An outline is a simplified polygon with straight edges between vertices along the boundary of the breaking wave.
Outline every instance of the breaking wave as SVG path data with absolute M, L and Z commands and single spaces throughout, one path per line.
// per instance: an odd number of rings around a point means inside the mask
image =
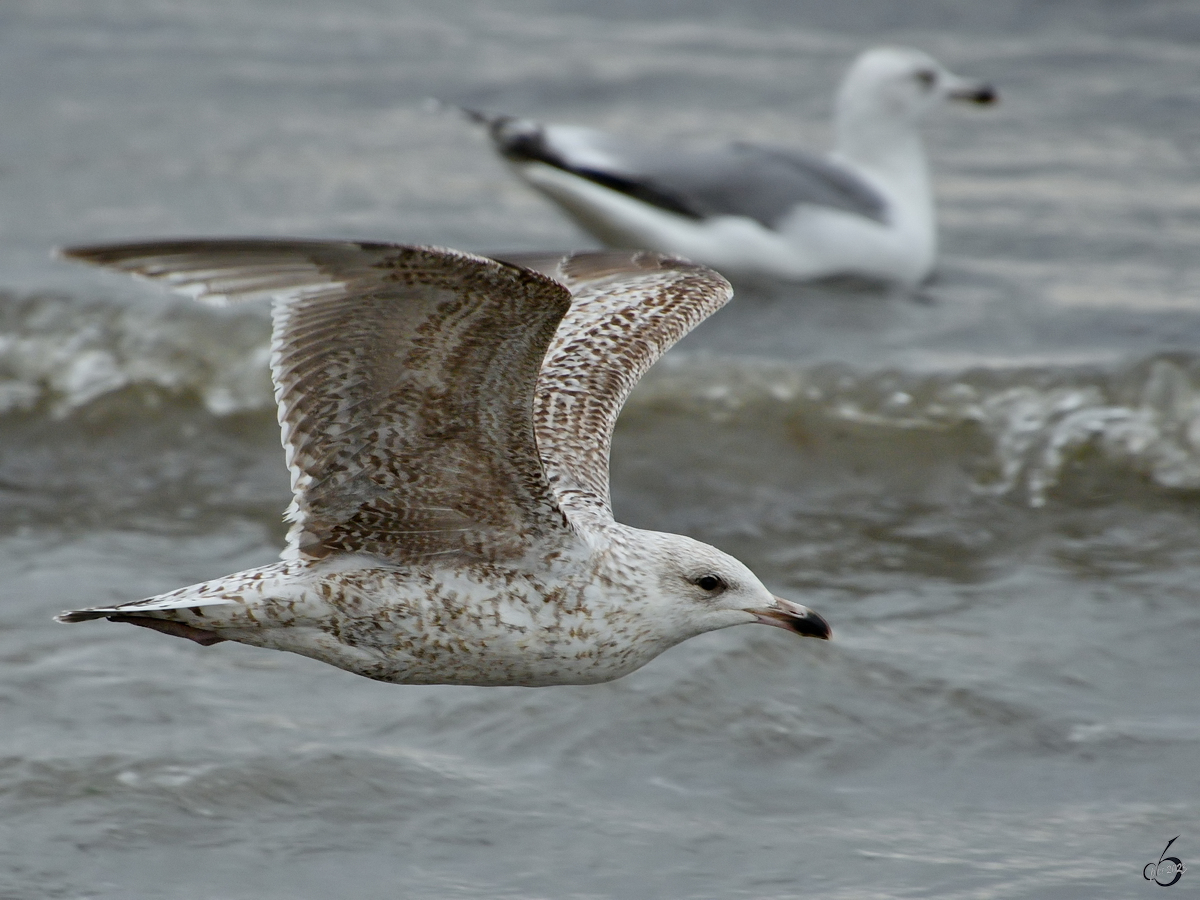
M 854 440 L 887 441 L 903 431 L 910 439 L 966 431 L 970 441 L 929 441 L 929 451 L 964 453 L 976 490 L 999 495 L 1018 494 L 1033 506 L 1042 506 L 1070 467 L 1102 464 L 1144 479 L 1160 490 L 1200 490 L 1200 356 L 1167 353 L 1119 366 L 974 367 L 952 372 L 863 371 L 840 365 L 675 353 L 658 365 L 631 400 L 631 408 L 674 410 L 746 430 L 764 422 L 796 417 L 830 426 L 854 426 Z M 273 417 L 274 403 L 268 373 L 269 322 L 264 308 L 216 310 L 181 304 L 149 308 L 103 303 L 84 304 L 63 296 L 26 297 L 0 296 L 0 420 L 15 415 L 45 416 L 59 421 L 134 416 L 168 405 L 195 406 L 215 418 L 247 413 Z
M 853 425 L 857 440 L 888 441 L 900 432 L 932 450 L 949 446 L 976 457 L 967 461 L 977 490 L 998 495 L 1020 493 L 1030 505 L 1041 506 L 1072 465 L 1101 464 L 1146 479 L 1157 488 L 1178 491 L 1200 490 L 1200 357 L 1161 355 L 1109 370 L 1093 367 L 975 368 L 949 373 L 864 372 L 833 364 L 806 367 L 765 361 L 668 357 L 637 397 L 638 401 L 690 406 L 695 412 L 747 427 L 762 416 L 798 416 L 830 426 Z M 972 440 L 920 442 L 923 433 L 932 437 L 965 431 Z
M 265 310 L 251 307 L 217 310 L 167 303 L 151 308 L 134 304 L 83 303 L 66 297 L 39 295 L 22 298 L 0 295 L 0 416 L 21 412 L 42 413 L 61 420 L 103 403 L 105 410 L 130 412 L 171 401 L 199 403 L 217 417 L 274 407 L 268 372 L 270 326 Z

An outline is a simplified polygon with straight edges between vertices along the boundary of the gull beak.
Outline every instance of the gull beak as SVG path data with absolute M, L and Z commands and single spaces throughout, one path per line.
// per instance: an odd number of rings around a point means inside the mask
M 786 629 L 802 636 L 808 636 L 826 640 L 830 639 L 832 634 L 830 626 L 822 616 L 804 606 L 778 597 L 774 597 L 774 606 L 766 609 L 750 609 L 746 611 L 754 616 L 757 622 Z
M 999 96 L 993 85 L 985 83 L 956 78 L 950 85 L 945 95 L 950 99 L 982 105 L 990 105 L 998 102 Z

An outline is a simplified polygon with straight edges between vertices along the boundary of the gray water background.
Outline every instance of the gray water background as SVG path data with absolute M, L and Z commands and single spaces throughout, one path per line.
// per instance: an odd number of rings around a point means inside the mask
M 0 13 L 0 898 L 912 898 L 1128 898 L 1158 892 L 1140 873 L 1170 838 L 1189 871 L 1169 896 L 1193 896 L 1200 881 L 1200 296 L 1200 8 L 1189 2 L 610 2 L 353 2 L 6 0 Z M 53 245 L 172 235 L 282 235 L 376 238 L 493 251 L 591 247 L 553 208 L 515 183 L 467 123 L 423 107 L 429 97 L 636 134 L 826 146 L 831 92 L 855 53 L 880 42 L 918 45 L 960 73 L 994 80 L 1004 99 L 996 109 L 944 109 L 927 127 L 944 243 L 937 278 L 914 297 L 851 283 L 748 288 L 661 363 L 634 396 L 617 430 L 613 477 L 617 516 L 634 525 L 687 533 L 739 555 L 777 592 L 819 608 L 836 630 L 829 645 L 747 627 L 696 638 L 613 685 L 532 690 L 381 686 L 305 659 L 238 646 L 206 648 L 106 622 L 66 628 L 50 620 L 62 608 L 133 599 L 271 560 L 281 547 L 287 487 L 265 370 L 266 310 L 209 311 L 47 255 Z

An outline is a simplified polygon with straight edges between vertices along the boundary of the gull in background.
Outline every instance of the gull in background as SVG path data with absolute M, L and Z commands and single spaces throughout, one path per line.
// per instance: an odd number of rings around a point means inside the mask
M 714 548 L 686 537 L 631 528 L 614 521 L 609 501 L 608 464 L 611 434 L 620 410 L 639 378 L 664 351 L 732 296 L 727 281 L 709 269 L 647 252 L 599 252 L 503 262 L 444 249 L 334 241 L 212 240 L 72 248 L 64 256 L 149 278 L 202 300 L 225 302 L 273 297 L 272 373 L 293 497 L 287 546 L 280 561 L 140 601 L 66 612 L 63 623 L 107 617 L 209 645 L 227 640 L 297 653 L 385 682 L 531 686 L 608 681 L 631 672 L 675 644 L 706 631 L 756 622 L 826 639 L 831 629 L 817 613 L 771 594 L 745 565 Z
M 695 260 L 732 276 L 745 275 L 797 281 L 848 274 L 915 287 L 931 273 L 937 254 L 936 218 L 925 153 L 918 127 L 924 116 L 947 99 L 990 105 L 998 96 L 990 85 L 956 76 L 927 54 L 908 48 L 876 48 L 863 53 L 850 68 L 837 94 L 834 117 L 835 147 L 828 157 L 740 142 L 716 149 L 696 149 L 633 141 L 582 127 L 541 124 L 509 116 L 464 110 L 472 119 L 487 125 L 495 147 L 521 179 L 559 205 L 577 224 L 610 247 L 646 248 Z

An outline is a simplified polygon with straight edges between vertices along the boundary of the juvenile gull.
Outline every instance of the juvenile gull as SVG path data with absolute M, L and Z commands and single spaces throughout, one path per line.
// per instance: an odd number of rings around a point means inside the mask
M 639 378 L 664 351 L 732 296 L 727 282 L 709 269 L 651 253 L 604 252 L 526 261 L 542 271 L 445 249 L 330 241 L 212 240 L 72 248 L 65 256 L 147 277 L 202 300 L 228 302 L 263 296 L 273 297 L 272 375 L 294 498 L 286 517 L 292 522 L 281 561 L 132 603 L 67 612 L 58 619 L 69 623 L 104 617 L 211 644 L 227 640 L 299 653 L 383 682 L 530 686 L 607 681 L 628 674 L 678 642 L 710 630 L 755 621 L 826 639 L 830 628 L 817 613 L 772 595 L 738 560 L 687 537 L 639 530 L 614 522 L 609 502 L 608 463 L 611 434 L 621 407 Z
M 997 98 L 991 86 L 954 75 L 926 53 L 907 48 L 876 48 L 863 53 L 851 67 L 837 94 L 834 120 L 835 150 L 827 157 L 739 142 L 711 151 L 635 142 L 590 129 L 539 123 L 467 110 L 469 116 L 487 125 L 494 145 L 520 178 L 555 202 L 584 229 L 611 247 L 644 248 L 685 256 L 725 272 L 801 280 L 848 274 L 915 286 L 932 272 L 937 250 L 935 211 L 918 123 L 934 107 L 947 98 L 988 105 Z

